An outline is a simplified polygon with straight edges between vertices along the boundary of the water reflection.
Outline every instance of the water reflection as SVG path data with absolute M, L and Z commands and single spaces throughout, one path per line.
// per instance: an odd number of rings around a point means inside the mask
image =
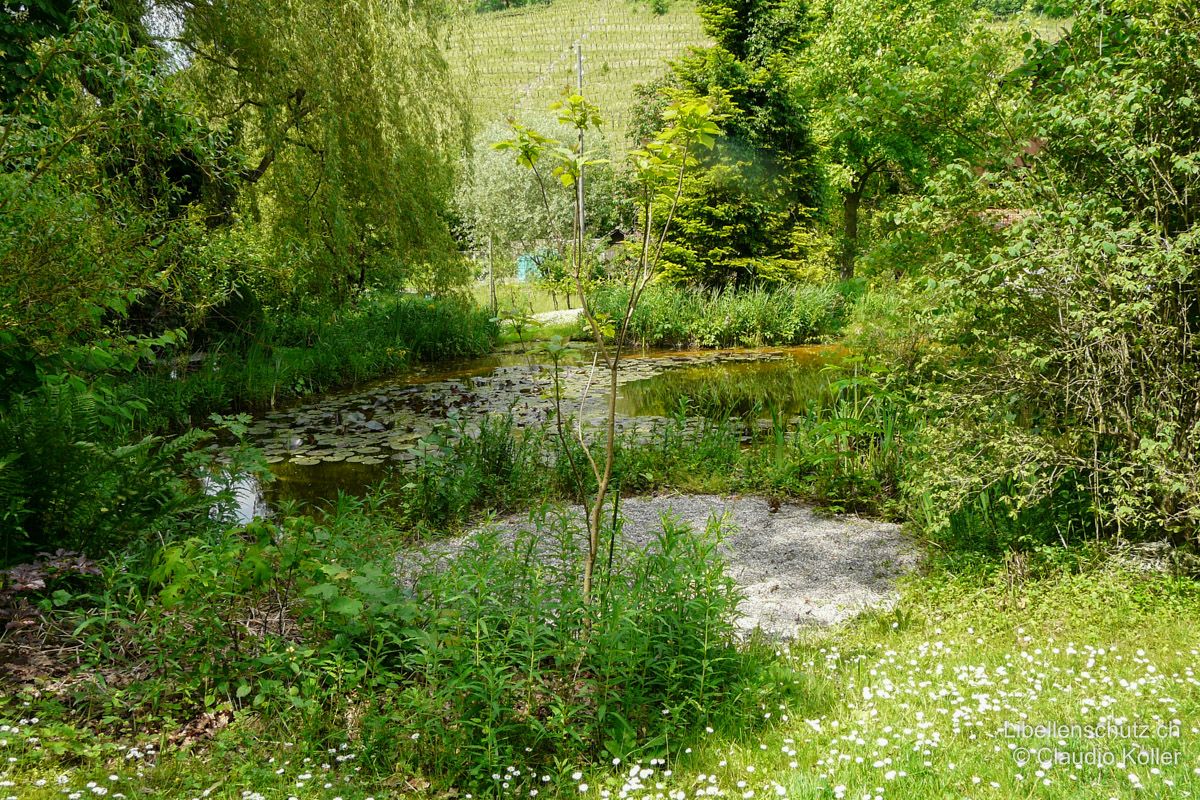
M 213 510 L 214 517 L 230 524 L 244 525 L 256 519 L 270 517 L 271 511 L 262 482 L 254 475 L 246 474 L 232 475 L 224 470 L 219 475 L 202 477 L 201 482 L 204 493 L 211 496 L 221 496 L 222 500 Z
M 825 402 L 828 397 L 829 375 L 823 368 L 841 354 L 838 350 L 806 348 L 789 351 L 787 359 L 764 361 L 705 364 L 674 369 L 652 377 L 628 383 L 622 387 L 618 401 L 618 413 L 628 416 L 670 416 L 678 413 L 715 419 L 750 416 L 768 419 L 774 411 L 788 417 L 802 413 L 811 406 Z

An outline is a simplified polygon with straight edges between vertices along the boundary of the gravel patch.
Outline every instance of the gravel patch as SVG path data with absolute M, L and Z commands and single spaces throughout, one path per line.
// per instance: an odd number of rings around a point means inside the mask
M 918 566 L 919 550 L 896 525 L 849 516 L 822 517 L 806 506 L 784 503 L 774 512 L 765 498 L 755 496 L 675 495 L 624 499 L 619 507 L 624 520 L 622 531 L 627 546 L 644 547 L 653 542 L 663 514 L 672 514 L 701 531 L 712 517 L 725 517 L 727 534 L 721 546 L 730 575 L 747 595 L 740 607 L 739 627 L 746 632 L 759 628 L 772 637 L 790 638 L 807 626 L 836 624 L 868 609 L 891 609 L 898 598 L 894 579 Z M 439 558 L 450 558 L 471 539 L 469 535 L 436 545 Z M 512 516 L 492 523 L 512 531 L 529 526 L 527 516 Z M 582 522 L 582 508 L 575 506 L 567 510 Z
M 578 321 L 582 314 L 582 309 L 567 309 L 543 312 L 532 315 L 533 318 L 544 325 L 556 325 L 572 323 Z

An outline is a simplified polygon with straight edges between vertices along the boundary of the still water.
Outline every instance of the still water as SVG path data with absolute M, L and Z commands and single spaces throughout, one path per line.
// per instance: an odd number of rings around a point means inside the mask
M 455 431 L 468 436 L 488 414 L 510 414 L 519 427 L 542 426 L 553 414 L 554 369 L 536 356 L 509 352 L 405 376 L 314 399 L 258 417 L 250 427 L 248 439 L 264 453 L 275 479 L 263 486 L 254 478 L 236 480 L 236 517 L 243 522 L 290 502 L 314 508 L 329 504 L 342 492 L 361 496 L 392 469 L 412 461 L 428 435 L 452 417 Z M 773 412 L 789 417 L 824 399 L 830 378 L 827 366 L 840 360 L 844 351 L 831 346 L 707 351 L 640 351 L 623 358 L 618 381 L 618 413 L 626 427 L 639 430 L 667 417 L 710 418 L 769 418 Z M 602 420 L 606 403 L 601 375 L 591 373 L 592 351 L 583 348 L 557 371 L 564 409 L 591 424 Z

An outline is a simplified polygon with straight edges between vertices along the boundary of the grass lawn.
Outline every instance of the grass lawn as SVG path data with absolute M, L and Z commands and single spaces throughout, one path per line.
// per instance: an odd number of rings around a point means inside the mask
M 532 282 L 506 281 L 498 283 L 496 288 L 497 298 L 500 309 L 512 309 L 534 314 L 567 308 L 562 292 L 552 296 L 550 292 Z M 481 308 L 490 308 L 490 286 L 485 282 L 472 284 L 471 296 Z M 573 307 L 578 307 L 578 299 L 572 296 Z
M 937 798 L 1083 798 L 1200 796 L 1200 631 L 1195 624 L 1200 601 L 1194 582 L 1147 576 L 1116 567 L 1100 567 L 1082 574 L 1057 573 L 1012 586 L 1006 574 L 957 576 L 943 569 L 909 583 L 897 611 L 860 620 L 845 630 L 824 632 L 781 652 L 808 681 L 820 680 L 825 689 L 808 708 L 762 710 L 780 722 L 757 737 L 712 735 L 676 768 L 670 782 L 692 796 L 700 787 L 719 786 L 730 797 Z

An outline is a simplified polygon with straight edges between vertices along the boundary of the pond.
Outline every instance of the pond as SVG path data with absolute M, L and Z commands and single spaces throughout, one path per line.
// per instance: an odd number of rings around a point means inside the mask
M 681 366 L 644 379 L 630 381 L 622 386 L 618 401 L 618 413 L 627 416 L 672 416 L 678 414 L 716 419 L 750 416 L 767 419 L 775 412 L 787 418 L 803 412 L 812 402 L 821 400 L 828 387 L 829 375 L 821 369 L 832 361 L 838 352 L 832 348 L 802 347 L 770 352 L 773 357 L 747 361 L 719 361 Z
M 519 428 L 540 426 L 553 417 L 554 368 L 539 356 L 509 351 L 435 370 L 421 371 L 311 400 L 258 417 L 249 428 L 247 440 L 262 450 L 276 479 L 264 487 L 251 478 L 238 481 L 238 519 L 245 521 L 285 502 L 319 506 L 335 500 L 339 492 L 362 495 L 392 468 L 415 460 L 428 435 L 452 417 L 456 422 L 452 435 L 475 435 L 480 420 L 490 414 L 511 414 Z M 829 376 L 821 368 L 839 359 L 843 351 L 833 347 L 809 347 L 699 351 L 646 351 L 623 358 L 618 378 L 618 412 L 622 430 L 648 436 L 656 425 L 671 416 L 718 419 L 737 417 L 769 418 L 773 412 L 789 418 L 825 396 Z M 607 399 L 603 376 L 591 373 L 592 352 L 584 347 L 557 371 L 565 412 L 580 416 L 587 425 L 603 420 Z

